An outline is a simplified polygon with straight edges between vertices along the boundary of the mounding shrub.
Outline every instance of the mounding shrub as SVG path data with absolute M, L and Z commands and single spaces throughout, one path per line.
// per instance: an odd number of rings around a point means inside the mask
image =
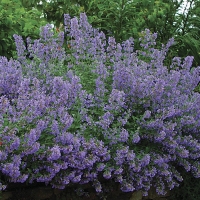
M 178 185 L 183 179 L 179 171 L 180 167 L 193 174 L 195 178 L 200 178 L 200 141 L 199 133 L 200 127 L 200 94 L 194 91 L 200 80 L 199 74 L 200 68 L 191 68 L 193 57 L 188 56 L 183 60 L 177 57 L 173 58 L 169 67 L 163 65 L 168 50 L 173 43 L 173 38 L 159 49 L 154 49 L 157 35 L 146 29 L 142 34 L 141 43 L 142 50 L 138 51 L 134 49 L 134 42 L 132 38 L 118 45 L 112 36 L 106 41 L 104 33 L 94 28 L 88 23 L 86 15 L 82 13 L 79 19 L 65 15 L 65 31 L 55 35 L 50 25 L 41 28 L 40 40 L 27 39 L 27 50 L 21 37 L 14 34 L 18 55 L 18 60 L 9 60 L 2 56 L 0 61 L 0 190 L 4 190 L 9 182 L 43 182 L 55 188 L 63 189 L 69 184 L 74 183 L 83 184 L 91 182 L 98 193 L 104 192 L 100 181 L 109 179 L 119 183 L 122 191 L 127 192 L 141 190 L 145 196 L 152 185 L 156 188 L 157 193 L 162 194 Z

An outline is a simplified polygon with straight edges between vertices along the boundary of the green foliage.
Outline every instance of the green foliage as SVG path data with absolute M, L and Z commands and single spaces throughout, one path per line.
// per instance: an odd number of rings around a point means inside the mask
M 194 61 L 193 65 L 196 66 L 200 65 L 200 50 L 199 52 L 200 46 L 199 38 L 200 28 L 199 2 L 200 4 L 199 0 L 191 0 L 186 2 L 185 7 L 180 7 L 183 11 L 181 14 L 177 15 L 177 21 L 178 23 L 177 30 L 174 35 L 175 38 L 177 43 L 172 50 L 173 50 L 173 56 L 177 52 L 180 57 L 184 57 L 188 55 L 190 55 L 194 56 Z
M 71 0 L 58 0 L 48 1 L 48 2 L 45 0 L 21 0 L 22 5 L 27 9 L 29 10 L 33 7 L 43 14 L 44 18 L 50 23 L 52 23 L 56 25 L 56 27 L 59 27 L 60 23 L 64 21 L 63 20 L 64 13 L 69 13 L 71 17 L 72 16 L 77 16 L 82 12 L 84 11 L 82 7 L 75 2 L 77 1 Z
M 23 7 L 20 1 L 16 0 L 0 0 L 0 27 L 1 31 L 0 36 L 0 55 L 3 56 L 10 57 L 14 56 L 14 52 L 16 48 L 14 44 L 13 35 L 13 34 L 17 34 L 21 35 L 25 38 L 29 36 L 29 37 L 37 39 L 39 35 L 39 27 L 46 24 L 47 22 L 41 16 L 41 12 L 40 12 L 36 9 L 31 9 L 28 11 Z

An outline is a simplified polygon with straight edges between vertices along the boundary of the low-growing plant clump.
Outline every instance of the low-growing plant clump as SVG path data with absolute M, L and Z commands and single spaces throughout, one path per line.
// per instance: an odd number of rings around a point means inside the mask
M 169 48 L 174 43 L 173 38 L 159 49 L 155 49 L 157 34 L 153 33 L 146 29 L 142 34 L 140 44 L 143 50 L 138 51 L 134 49 L 134 42 L 132 38 L 120 44 L 115 42 L 115 38 L 110 37 L 107 42 L 104 33 L 94 28 L 88 23 L 86 15 L 82 13 L 79 20 L 65 14 L 65 31 L 55 35 L 50 25 L 41 28 L 40 39 L 36 40 L 27 39 L 28 50 L 20 36 L 14 34 L 18 56 L 17 60 L 1 57 L 0 64 L 0 190 L 4 190 L 9 182 L 25 182 L 29 183 L 38 182 L 49 184 L 54 188 L 64 189 L 68 184 L 75 183 L 81 184 L 92 183 L 98 194 L 104 191 L 100 181 L 109 179 L 119 183 L 122 191 L 126 192 L 142 190 L 145 196 L 152 185 L 155 187 L 158 194 L 162 194 L 178 185 L 183 179 L 179 171 L 180 167 L 197 178 L 200 178 L 200 135 L 200 94 L 194 91 L 200 80 L 200 68 L 192 68 L 193 57 L 189 56 L 182 60 L 178 57 L 173 58 L 169 67 L 163 64 Z

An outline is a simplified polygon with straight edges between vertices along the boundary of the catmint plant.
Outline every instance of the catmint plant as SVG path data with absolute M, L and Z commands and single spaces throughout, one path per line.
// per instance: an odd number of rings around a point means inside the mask
M 164 65 L 168 49 L 173 45 L 173 38 L 159 49 L 155 49 L 157 33 L 152 33 L 147 29 L 142 33 L 141 44 L 142 50 L 138 51 L 134 49 L 134 42 L 133 38 L 117 44 L 114 37 L 110 37 L 107 42 L 104 33 L 94 28 L 88 23 L 86 14 L 82 13 L 79 19 L 64 15 L 65 27 L 65 32 L 61 32 L 56 36 L 49 25 L 41 28 L 41 38 L 34 41 L 27 39 L 28 48 L 26 49 L 21 36 L 14 35 L 16 43 L 18 56 L 17 60 L 8 60 L 2 56 L 0 60 L 0 175 L 8 182 L 43 182 L 55 188 L 63 189 L 69 184 L 80 184 L 92 183 L 98 194 L 106 190 L 101 183 L 102 179 L 109 180 L 119 183 L 122 191 L 129 192 L 141 190 L 145 196 L 152 185 L 158 193 L 163 194 L 168 190 L 178 186 L 183 179 L 180 174 L 180 166 L 199 179 L 200 139 L 199 135 L 200 125 L 200 94 L 194 91 L 200 81 L 199 72 L 200 68 L 192 68 L 193 57 L 188 56 L 183 60 L 176 57 L 172 59 L 170 67 Z M 0 190 L 5 189 L 6 183 L 0 182 Z M 28 52 L 32 59 L 26 58 Z

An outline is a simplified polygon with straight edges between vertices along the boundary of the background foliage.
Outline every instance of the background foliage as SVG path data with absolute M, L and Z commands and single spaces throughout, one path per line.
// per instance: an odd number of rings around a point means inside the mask
M 35 39 L 39 37 L 39 33 L 40 27 L 46 24 L 47 23 L 45 19 L 41 17 L 41 13 L 38 9 L 33 8 L 29 10 L 22 6 L 21 2 L 17 0 L 0 0 L 0 30 L 1 28 L 0 37 L 0 55 L 3 56 L 9 57 L 14 56 L 14 52 L 16 48 L 15 45 L 13 35 L 16 34 L 22 35 L 24 38 L 28 37 L 35 38 Z

